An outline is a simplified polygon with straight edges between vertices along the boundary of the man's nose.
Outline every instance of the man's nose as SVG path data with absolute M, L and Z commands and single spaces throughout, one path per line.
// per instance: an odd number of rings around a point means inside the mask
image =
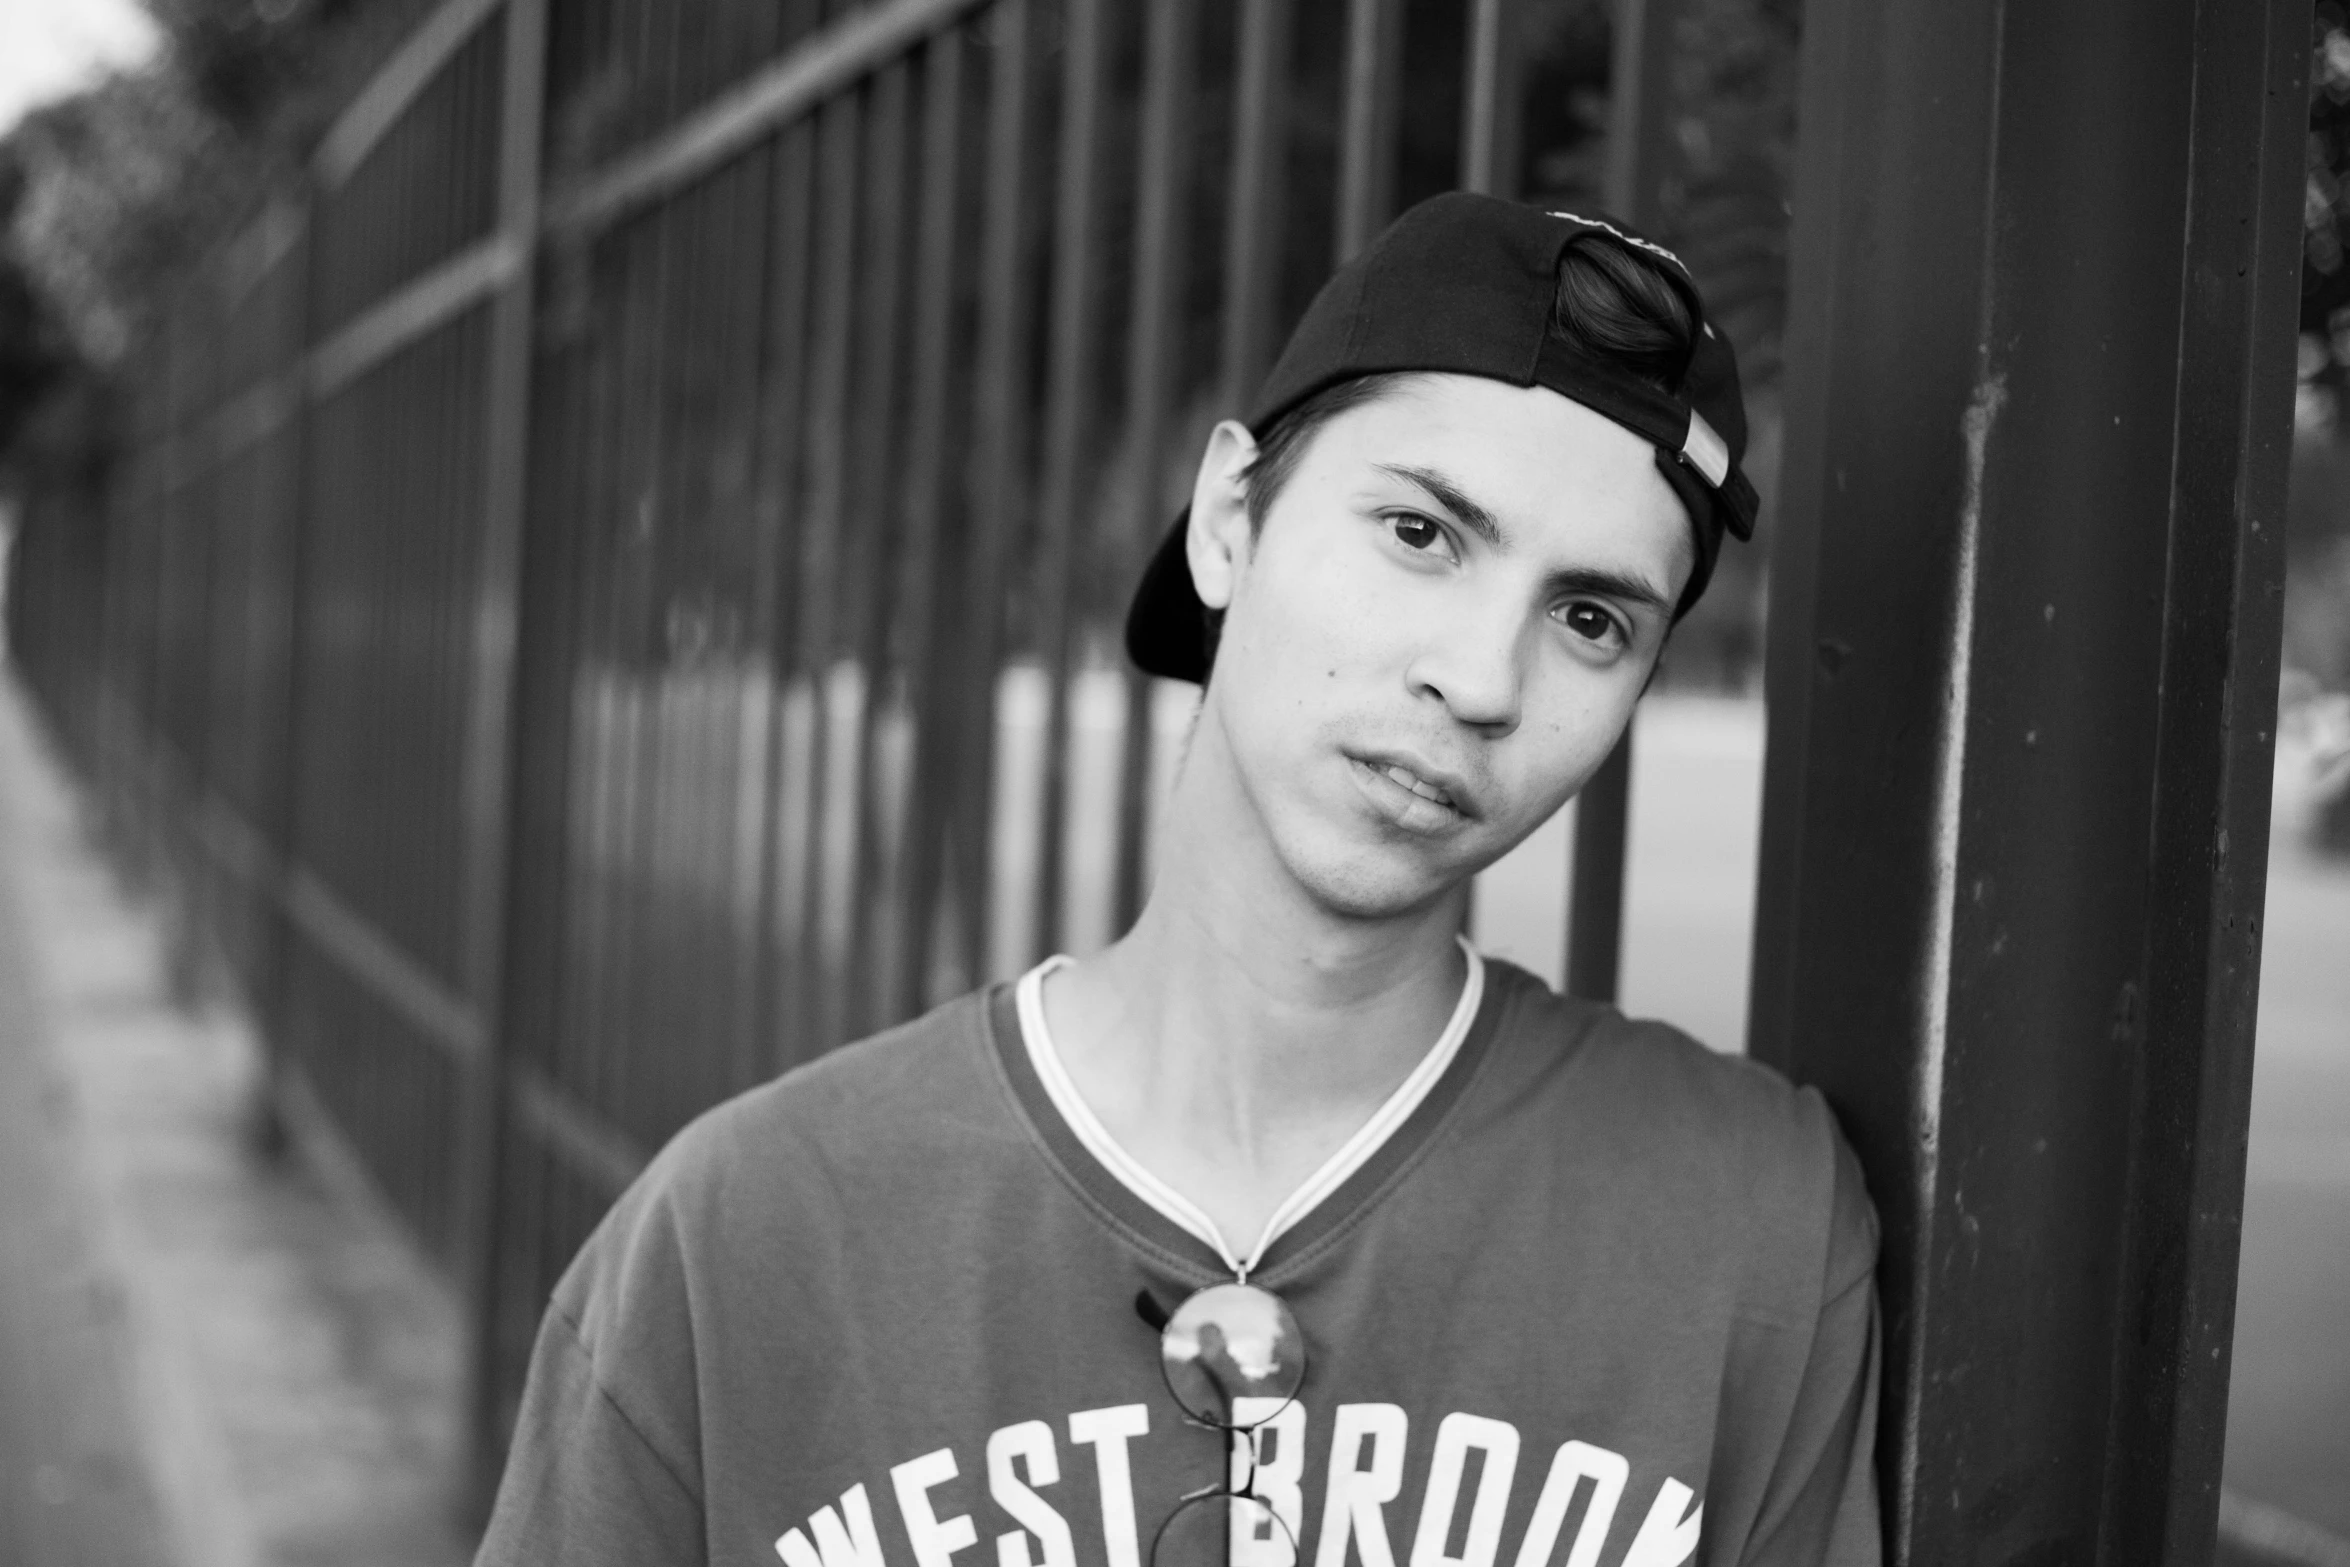
M 1456 720 L 1497 737 L 1512 732 L 1521 719 L 1524 682 L 1524 635 L 1518 617 L 1490 605 L 1470 606 L 1435 629 L 1407 670 L 1407 680 L 1415 695 L 1431 695 L 1442 701 Z

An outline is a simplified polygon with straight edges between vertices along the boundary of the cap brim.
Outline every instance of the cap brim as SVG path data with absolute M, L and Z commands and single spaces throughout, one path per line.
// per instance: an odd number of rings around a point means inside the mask
M 1125 632 L 1128 655 L 1140 669 L 1156 676 L 1204 684 L 1211 662 L 1212 636 L 1208 612 L 1194 590 L 1185 545 L 1189 506 L 1185 507 L 1148 563 L 1130 605 Z

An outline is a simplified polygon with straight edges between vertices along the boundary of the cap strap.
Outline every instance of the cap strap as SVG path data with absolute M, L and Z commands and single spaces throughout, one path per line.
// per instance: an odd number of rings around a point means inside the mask
M 1688 413 L 1688 428 L 1680 450 L 1681 459 L 1703 476 L 1709 486 L 1719 490 L 1729 475 L 1730 457 L 1726 443 L 1703 416 L 1693 408 Z

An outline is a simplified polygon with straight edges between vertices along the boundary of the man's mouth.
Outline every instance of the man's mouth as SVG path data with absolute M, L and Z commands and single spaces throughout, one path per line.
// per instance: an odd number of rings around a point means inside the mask
M 1423 798 L 1457 811 L 1459 807 L 1448 792 L 1440 786 L 1423 779 L 1405 767 L 1392 763 L 1381 766 L 1380 771 L 1400 785 Z
M 1474 818 L 1456 780 L 1432 778 L 1392 756 L 1349 756 L 1362 788 L 1379 813 L 1396 826 L 1414 834 L 1448 833 Z

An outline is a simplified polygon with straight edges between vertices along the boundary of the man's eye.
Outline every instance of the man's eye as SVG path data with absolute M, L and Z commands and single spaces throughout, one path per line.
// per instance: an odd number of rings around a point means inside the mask
M 1625 639 L 1618 620 L 1599 607 L 1589 603 L 1573 603 L 1562 608 L 1558 617 L 1574 634 L 1596 643 L 1611 643 Z

